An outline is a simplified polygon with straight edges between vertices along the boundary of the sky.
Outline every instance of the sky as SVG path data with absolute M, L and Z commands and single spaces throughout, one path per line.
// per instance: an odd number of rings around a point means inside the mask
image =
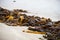
M 17 2 L 13 2 L 14 0 L 0 0 L 0 6 L 2 7 L 10 10 L 15 9 L 24 9 L 29 11 L 33 13 L 34 15 L 44 17 L 50 18 L 54 20 L 60 20 L 60 0 L 15 0 Z

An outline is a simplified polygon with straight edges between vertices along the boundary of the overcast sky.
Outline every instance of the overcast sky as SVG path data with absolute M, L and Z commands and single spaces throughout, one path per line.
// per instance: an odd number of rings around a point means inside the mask
M 59 15 L 60 17 L 60 0 L 15 0 L 17 2 L 13 2 L 14 0 L 0 0 L 0 6 L 4 8 L 11 9 L 9 10 L 14 9 L 25 9 L 29 11 L 37 13 L 38 14 L 33 14 L 35 15 L 47 17 L 52 18 L 54 20 L 58 19 L 57 20 L 60 18 Z

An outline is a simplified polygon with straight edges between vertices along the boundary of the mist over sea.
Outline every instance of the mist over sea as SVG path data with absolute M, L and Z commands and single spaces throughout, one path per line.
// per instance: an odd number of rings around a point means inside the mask
M 32 12 L 33 15 L 36 15 L 42 17 L 50 18 L 55 21 L 58 20 L 60 20 L 60 0 L 15 0 L 15 3 L 14 0 L 0 0 L 0 7 L 2 7 L 10 10 L 15 9 L 24 9 L 28 11 Z

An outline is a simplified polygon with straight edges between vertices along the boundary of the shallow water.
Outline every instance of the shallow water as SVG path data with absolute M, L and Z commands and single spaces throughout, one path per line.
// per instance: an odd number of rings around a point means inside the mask
M 39 40 L 39 38 L 41 38 L 45 40 L 47 39 L 44 39 L 42 34 L 34 34 L 22 32 L 23 30 L 27 30 L 27 27 L 15 26 L 16 27 L 12 26 L 8 26 L 2 23 L 0 23 L 0 40 Z
M 31 13 L 26 14 L 28 15 L 34 15 L 42 17 L 51 18 L 53 21 L 60 20 L 60 0 L 15 0 L 17 2 L 13 2 L 14 0 L 0 0 L 0 7 L 2 7 L 10 10 L 17 9 L 25 9 L 29 11 L 29 12 L 33 12 Z M 27 29 L 23 27 L 16 27 L 8 26 L 4 24 L 0 23 L 0 40 L 40 40 L 38 38 L 43 36 L 41 35 L 40 35 L 36 34 L 38 35 L 34 34 L 35 35 L 31 34 L 30 34 L 22 32 L 22 30 Z

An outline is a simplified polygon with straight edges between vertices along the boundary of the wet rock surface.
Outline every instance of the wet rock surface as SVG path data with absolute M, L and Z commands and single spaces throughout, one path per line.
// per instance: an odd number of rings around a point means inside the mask
M 60 40 L 60 21 L 53 22 L 50 18 L 47 18 L 35 16 L 29 16 L 25 14 L 21 14 L 24 13 L 26 13 L 24 12 L 29 13 L 25 10 L 21 10 L 15 9 L 17 10 L 10 11 L 6 9 L 4 9 L 0 7 L 0 22 L 4 23 L 10 26 L 19 26 L 17 25 L 22 26 L 28 26 L 29 28 L 27 29 L 29 30 L 41 32 L 46 32 L 46 35 L 48 35 L 44 37 L 48 39 L 46 40 Z M 29 27 L 30 25 L 32 27 Z

